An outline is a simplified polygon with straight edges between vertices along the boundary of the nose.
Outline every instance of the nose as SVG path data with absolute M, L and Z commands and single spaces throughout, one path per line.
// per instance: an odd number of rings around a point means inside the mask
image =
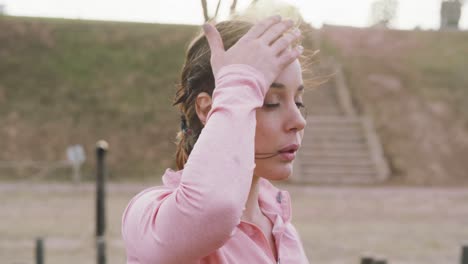
M 305 128 L 306 124 L 307 123 L 305 118 L 298 107 L 297 107 L 295 103 L 288 110 L 287 120 L 286 125 L 286 130 L 289 131 L 294 131 L 298 132 L 303 130 Z

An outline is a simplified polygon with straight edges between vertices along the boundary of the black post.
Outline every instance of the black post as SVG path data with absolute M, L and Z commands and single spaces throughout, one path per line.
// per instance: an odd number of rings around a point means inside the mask
M 37 238 L 36 241 L 36 264 L 44 264 L 44 254 L 43 239 L 41 238 Z
M 374 262 L 373 258 L 369 256 L 363 256 L 361 259 L 361 264 L 373 264 Z
M 387 264 L 387 261 L 384 259 L 378 259 L 374 260 L 373 264 Z
M 96 232 L 96 236 L 103 236 L 105 232 L 105 167 L 104 160 L 108 147 L 108 143 L 102 140 L 97 142 L 96 147 L 97 166 L 96 189 Z
M 468 264 L 468 243 L 466 243 L 466 244 L 462 246 L 462 253 L 461 260 L 461 264 Z
M 96 143 L 97 170 L 96 185 L 96 236 L 97 258 L 98 264 L 106 264 L 105 249 L 105 229 L 106 225 L 105 210 L 105 190 L 106 174 L 105 165 L 104 158 L 105 160 L 105 155 L 108 149 L 108 142 L 101 140 Z
M 97 238 L 97 263 L 100 264 L 105 264 L 106 262 L 106 244 L 105 240 L 103 236 Z

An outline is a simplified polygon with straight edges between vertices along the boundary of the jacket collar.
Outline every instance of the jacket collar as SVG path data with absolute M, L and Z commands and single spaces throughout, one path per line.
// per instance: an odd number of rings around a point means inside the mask
M 291 202 L 289 192 L 284 190 L 279 189 L 275 186 L 268 180 L 260 177 L 259 182 L 259 205 L 263 213 L 273 221 L 276 222 L 276 215 L 281 216 L 282 223 L 288 223 L 291 219 Z
M 279 221 L 276 218 L 277 215 L 281 216 L 281 220 L 284 224 L 291 220 L 291 202 L 289 192 L 281 190 L 276 187 L 269 181 L 263 178 L 260 178 L 258 183 L 259 185 L 259 204 L 260 208 L 264 214 L 274 222 Z M 177 188 L 180 182 L 182 175 L 183 170 L 175 171 L 169 168 L 165 172 L 162 178 L 164 185 L 170 188 Z

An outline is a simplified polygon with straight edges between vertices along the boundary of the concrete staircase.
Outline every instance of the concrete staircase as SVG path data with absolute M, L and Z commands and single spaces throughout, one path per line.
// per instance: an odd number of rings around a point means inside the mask
M 295 183 L 338 184 L 364 184 L 380 182 L 386 180 L 390 174 L 388 166 L 383 154 L 382 148 L 371 119 L 364 115 L 358 115 L 352 103 L 351 97 L 340 65 L 332 59 L 328 60 L 321 59 L 320 66 L 314 66 L 315 75 L 323 76 L 332 74 L 328 81 L 314 89 L 306 91 L 304 95 L 304 101 L 307 107 L 307 126 L 305 130 L 302 146 L 297 155 L 294 164 L 294 173 L 290 180 Z M 305 79 L 312 77 L 304 75 Z
M 337 115 L 333 116 L 312 116 L 307 118 L 307 126 L 301 148 L 295 161 L 294 176 L 294 181 L 304 183 L 370 183 L 382 181 L 386 179 L 388 175 L 388 171 L 385 160 L 384 161 L 378 140 L 373 131 L 371 119 L 364 117 L 350 117 Z

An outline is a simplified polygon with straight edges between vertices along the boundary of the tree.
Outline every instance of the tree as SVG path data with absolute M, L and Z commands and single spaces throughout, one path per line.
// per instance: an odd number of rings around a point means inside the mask
M 459 21 L 461 16 L 462 6 L 464 4 L 464 0 L 443 0 L 441 4 L 440 15 L 441 19 L 440 26 L 441 29 L 458 29 L 459 25 Z
M 207 5 L 207 1 L 205 0 L 201 0 L 201 2 L 203 10 L 203 14 L 204 16 L 205 22 L 209 20 L 208 9 Z
M 371 9 L 370 20 L 371 26 L 381 25 L 387 27 L 391 24 L 396 17 L 397 13 L 398 5 L 398 1 L 396 0 L 377 0 L 372 3 Z
M 216 19 L 218 15 L 219 10 L 221 2 L 221 0 L 218 0 L 218 3 L 215 12 L 214 16 L 210 18 L 209 15 L 207 3 L 207 0 L 201 0 L 201 1 L 203 12 L 204 17 L 205 21 L 206 22 L 210 20 L 216 20 Z M 236 3 L 233 3 L 233 5 L 234 7 L 231 6 L 231 12 L 233 7 L 235 11 Z M 236 2 L 235 0 L 234 2 Z
M 235 13 L 236 11 L 237 0 L 233 0 L 230 8 L 230 14 L 231 18 Z
M 253 21 L 268 17 L 269 16 L 277 14 L 281 15 L 282 17 L 292 19 L 296 21 L 303 21 L 302 15 L 297 7 L 288 3 L 283 1 L 271 0 L 252 0 L 248 8 L 242 12 L 241 17 L 252 20 Z

